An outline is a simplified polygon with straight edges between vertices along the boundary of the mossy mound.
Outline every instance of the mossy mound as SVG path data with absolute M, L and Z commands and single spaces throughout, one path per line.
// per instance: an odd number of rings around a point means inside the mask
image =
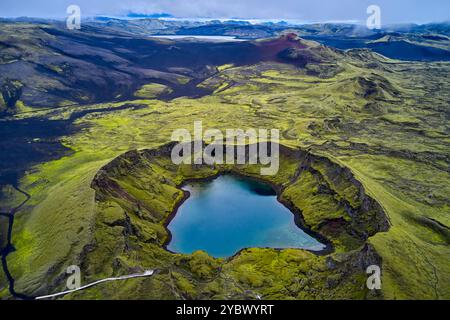
M 164 85 L 156 83 L 151 83 L 153 84 L 147 84 L 143 86 L 137 91 L 136 90 L 135 96 L 139 98 L 150 99 L 154 99 L 161 95 L 171 93 L 172 89 Z

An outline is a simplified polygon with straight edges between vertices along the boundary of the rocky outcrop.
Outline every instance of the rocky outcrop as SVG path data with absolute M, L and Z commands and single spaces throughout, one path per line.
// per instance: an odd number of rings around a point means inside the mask
M 3 83 L 0 88 L 0 113 L 13 113 L 14 109 L 15 109 L 16 103 L 20 98 L 22 94 L 22 84 L 18 81 L 14 81 L 7 78 Z

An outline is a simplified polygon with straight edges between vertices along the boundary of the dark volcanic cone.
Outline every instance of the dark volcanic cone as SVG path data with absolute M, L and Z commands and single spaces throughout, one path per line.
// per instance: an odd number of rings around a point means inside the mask
M 295 34 L 289 33 L 281 36 L 275 39 L 265 40 L 258 42 L 261 53 L 261 60 L 266 61 L 274 61 L 284 63 L 290 63 L 300 67 L 304 67 L 308 64 L 312 63 L 314 64 L 335 62 L 339 56 L 337 51 L 319 44 L 319 43 L 302 39 Z

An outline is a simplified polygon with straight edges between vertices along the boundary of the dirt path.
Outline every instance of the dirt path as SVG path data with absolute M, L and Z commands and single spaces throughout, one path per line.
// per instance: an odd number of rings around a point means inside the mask
M 39 300 L 40 300 L 52 298 L 65 295 L 71 293 L 89 288 L 90 287 L 97 285 L 101 283 L 112 281 L 125 280 L 135 278 L 145 277 L 149 277 L 153 275 L 154 274 L 154 270 L 146 270 L 144 273 L 127 275 L 118 277 L 112 277 L 99 280 L 80 287 L 75 289 L 69 290 L 64 291 L 53 294 L 41 296 L 39 296 L 34 299 Z

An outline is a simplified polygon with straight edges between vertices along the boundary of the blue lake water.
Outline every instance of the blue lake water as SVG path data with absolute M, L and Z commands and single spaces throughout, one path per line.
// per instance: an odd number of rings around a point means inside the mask
M 277 200 L 275 193 L 269 185 L 251 180 L 229 175 L 225 175 L 208 182 L 197 182 L 186 185 L 183 189 L 190 192 L 190 197 L 181 205 L 172 221 L 167 226 L 173 236 L 167 247 L 171 251 L 179 253 L 191 253 L 197 250 L 202 250 L 215 257 L 227 257 L 236 254 L 240 249 L 254 247 L 289 248 L 302 248 L 312 250 L 323 250 L 325 246 L 299 228 L 294 222 L 294 214 Z
M 236 38 L 231 36 L 215 36 L 189 35 L 153 35 L 150 37 L 157 38 L 176 40 L 186 40 L 193 39 L 212 42 L 237 42 L 244 41 L 246 40 Z

